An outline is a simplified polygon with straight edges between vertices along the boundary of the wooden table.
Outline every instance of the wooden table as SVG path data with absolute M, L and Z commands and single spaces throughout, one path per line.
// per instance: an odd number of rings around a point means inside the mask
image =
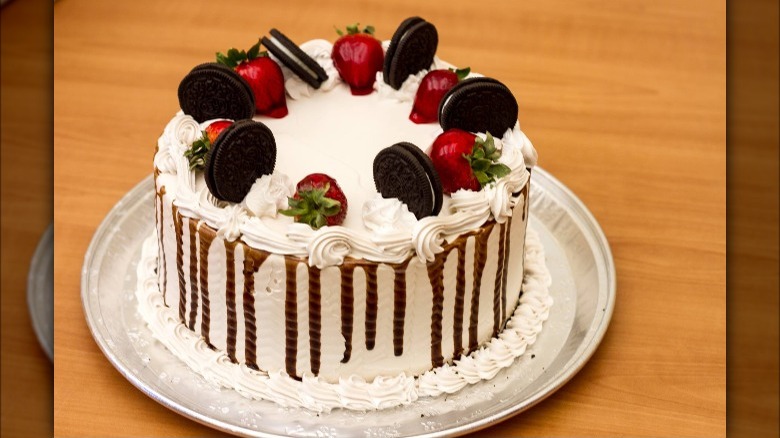
M 618 299 L 611 326 L 602 344 L 587 366 L 564 388 L 534 408 L 486 431 L 498 435 L 725 435 L 726 425 L 726 306 L 725 3 L 700 0 L 613 2 L 588 1 L 514 2 L 452 0 L 437 6 L 430 2 L 288 0 L 283 2 L 226 2 L 58 0 L 55 4 L 55 252 L 56 298 L 55 431 L 57 435 L 201 436 L 215 433 L 168 410 L 141 393 L 115 371 L 94 343 L 84 320 L 79 295 L 81 262 L 95 228 L 118 200 L 150 172 L 154 142 L 177 108 L 176 88 L 190 66 L 213 59 L 213 52 L 250 45 L 271 27 L 278 27 L 298 42 L 317 37 L 336 38 L 332 26 L 357 21 L 376 25 L 378 36 L 387 39 L 406 16 L 419 15 L 438 25 L 441 58 L 503 80 L 519 98 L 521 123 L 540 153 L 540 164 L 568 186 L 590 207 L 610 241 L 617 269 Z

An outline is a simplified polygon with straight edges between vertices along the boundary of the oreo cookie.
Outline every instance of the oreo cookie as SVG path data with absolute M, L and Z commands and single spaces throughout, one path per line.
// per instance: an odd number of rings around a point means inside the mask
M 461 81 L 444 95 L 439 105 L 438 116 L 439 122 L 443 130 L 457 128 L 474 133 L 479 132 L 488 132 L 497 137 L 503 136 L 507 129 L 513 128 L 517 122 L 518 110 L 518 103 L 508 87 L 495 79 L 484 77 L 476 77 Z
M 261 40 L 263 45 L 278 59 L 295 74 L 307 83 L 316 89 L 320 87 L 321 83 L 327 80 L 328 76 L 324 69 L 312 58 L 287 37 L 276 29 L 270 29 L 271 39 L 263 36 Z
M 250 119 L 238 121 L 223 131 L 214 142 L 206 158 L 206 166 L 204 176 L 208 188 L 215 197 L 221 200 L 237 203 L 242 201 L 249 191 L 256 179 L 263 175 L 272 173 L 275 166 L 277 151 L 274 136 L 268 127 L 262 123 Z
M 415 74 L 424 69 L 430 68 L 438 45 L 438 34 L 434 25 L 419 17 L 410 17 L 403 21 L 396 30 L 391 40 L 385 55 L 383 70 L 383 80 L 397 91 L 410 75 Z
M 373 164 L 373 173 L 376 188 L 384 198 L 397 198 L 406 204 L 409 210 L 419 219 L 439 213 L 442 207 L 443 195 L 441 183 L 437 173 L 429 157 L 416 146 L 410 143 L 402 142 L 381 150 L 375 158 Z
M 196 66 L 181 81 L 178 90 L 179 105 L 184 113 L 191 116 L 198 122 L 220 118 L 238 120 L 251 118 L 255 112 L 255 102 L 254 95 L 248 83 L 229 67 L 216 63 L 207 63 Z

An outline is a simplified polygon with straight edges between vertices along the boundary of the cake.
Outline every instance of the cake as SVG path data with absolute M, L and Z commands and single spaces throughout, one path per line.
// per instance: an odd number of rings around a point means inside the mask
M 436 121 L 412 120 L 413 107 L 424 105 L 418 94 L 430 72 L 453 67 L 435 56 L 437 37 L 434 26 L 416 17 L 403 22 L 391 40 L 379 44 L 382 63 L 371 67 L 370 89 L 355 67 L 345 67 L 333 43 L 316 39 L 291 48 L 291 41 L 275 29 L 263 43 L 272 53 L 263 60 L 265 86 L 282 82 L 282 99 L 267 97 L 275 94 L 225 73 L 259 55 L 255 46 L 225 69 L 208 65 L 194 68 L 178 89 L 183 109 L 169 121 L 159 139 L 154 158 L 155 230 L 145 243 L 139 268 L 138 309 L 159 341 L 206 379 L 254 398 L 318 410 L 384 408 L 409 403 L 420 397 L 452 392 L 497 374 L 533 343 L 551 306 L 543 250 L 534 234 L 527 231 L 531 172 L 537 153 L 517 123 L 517 110 L 500 99 L 515 101 L 501 83 L 461 70 L 454 86 L 439 97 Z M 440 156 L 464 137 L 486 163 L 471 164 L 477 185 L 466 189 Z M 215 92 L 204 87 L 218 88 L 226 102 L 193 117 L 208 104 L 185 101 Z M 310 218 L 299 209 L 314 203 L 305 194 L 321 199 L 324 192 L 329 203 Z M 469 125 L 505 123 L 512 121 L 494 137 Z M 326 184 L 312 188 L 311 175 L 328 174 Z M 368 32 L 350 30 L 348 36 L 375 38 Z M 483 165 L 496 174 L 478 174 Z M 344 198 L 329 198 L 336 188 Z M 206 72 L 208 81 L 191 77 Z

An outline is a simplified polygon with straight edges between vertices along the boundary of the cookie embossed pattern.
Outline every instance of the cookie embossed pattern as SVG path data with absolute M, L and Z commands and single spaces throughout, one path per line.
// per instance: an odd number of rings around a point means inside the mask
M 382 409 L 415 402 L 419 397 L 455 393 L 510 366 L 536 338 L 553 304 L 547 289 L 542 248 L 526 231 L 529 219 L 531 176 L 537 154 L 517 122 L 517 101 L 504 84 L 460 69 L 447 90 L 420 86 L 430 72 L 451 67 L 435 56 L 439 38 L 434 25 L 414 16 L 400 25 L 389 44 L 375 39 L 373 26 L 348 26 L 334 44 L 318 39 L 297 46 L 277 29 L 261 40 L 272 54 L 260 51 L 260 42 L 246 51 L 231 50 L 217 55 L 218 67 L 198 68 L 186 76 L 179 91 L 182 111 L 169 122 L 158 142 L 155 157 L 155 232 L 145 245 L 139 280 L 139 309 L 158 339 L 192 368 L 216 385 L 233 388 L 245 396 L 318 411 Z M 230 88 L 242 102 L 256 102 L 252 119 L 209 113 L 189 114 L 187 108 L 215 110 L 209 93 L 192 92 L 188 87 L 193 75 L 208 76 L 219 85 L 249 84 Z M 438 92 L 439 123 L 426 123 L 413 117 L 412 100 L 429 101 L 430 89 Z

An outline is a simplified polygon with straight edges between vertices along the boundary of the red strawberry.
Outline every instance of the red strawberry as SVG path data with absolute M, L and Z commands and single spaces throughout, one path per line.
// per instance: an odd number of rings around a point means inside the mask
M 347 31 L 345 36 L 341 30 L 336 29 L 340 37 L 334 44 L 331 56 L 335 67 L 343 80 L 349 84 L 352 95 L 367 95 L 373 91 L 373 85 L 376 79 L 376 73 L 383 69 L 384 53 L 380 41 L 373 36 L 374 26 L 368 26 L 360 33 L 357 23 L 346 27 Z
M 283 215 L 295 217 L 296 222 L 306 223 L 316 230 L 325 225 L 332 226 L 342 224 L 346 216 L 348 206 L 347 199 L 335 179 L 325 174 L 317 173 L 308 175 L 296 184 L 296 193 L 288 201 L 289 209 L 280 211 Z
M 213 144 L 216 139 L 221 132 L 226 128 L 233 124 L 233 122 L 228 120 L 219 120 L 212 123 L 206 127 L 205 132 L 208 137 L 209 142 Z
M 413 122 L 419 124 L 436 122 L 438 119 L 438 110 L 439 104 L 444 95 L 461 80 L 462 80 L 471 72 L 469 67 L 463 69 L 435 70 L 430 71 L 423 77 L 416 94 L 412 111 L 409 117 Z
M 212 123 L 206 127 L 201 137 L 192 143 L 189 149 L 184 152 L 184 156 L 188 158 L 191 170 L 200 169 L 205 167 L 206 156 L 212 145 L 221 132 L 234 123 L 232 121 L 224 120 L 219 120 Z
M 476 191 L 488 184 L 510 173 L 509 167 L 498 162 L 502 152 L 495 147 L 493 138 L 489 132 L 484 140 L 471 133 L 458 129 L 450 129 L 439 135 L 434 141 L 430 154 L 433 164 L 441 180 L 444 194 L 451 194 L 460 189 Z
M 254 95 L 257 114 L 265 115 L 274 118 L 281 118 L 289 114 L 287 110 L 283 75 L 280 66 L 268 56 L 266 52 L 260 52 L 260 41 L 248 50 L 250 51 L 239 51 L 233 47 L 227 51 L 227 55 L 220 53 L 215 54 L 218 62 L 232 68 L 249 83 Z

